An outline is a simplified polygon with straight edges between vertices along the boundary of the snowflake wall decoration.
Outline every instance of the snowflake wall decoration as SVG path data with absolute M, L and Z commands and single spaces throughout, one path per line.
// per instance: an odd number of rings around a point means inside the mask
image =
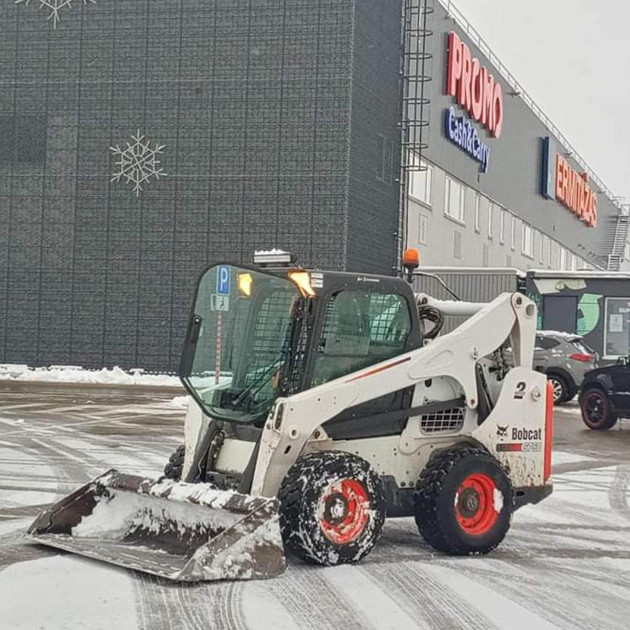
M 117 171 L 110 181 L 117 182 L 134 183 L 134 189 L 137 197 L 143 189 L 142 185 L 153 177 L 157 179 L 168 175 L 159 166 L 160 162 L 157 158 L 162 152 L 166 145 L 155 145 L 151 149 L 151 144 L 138 130 L 136 135 L 131 138 L 132 142 L 128 141 L 126 147 L 121 149 L 118 145 L 109 149 L 119 158 L 116 163 Z
M 72 8 L 72 2 L 78 0 L 34 0 L 39 3 L 39 8 L 44 9 L 49 12 L 47 19 L 48 21 L 52 20 L 53 26 L 55 29 L 60 19 L 60 14 L 63 9 L 68 9 Z M 29 6 L 32 0 L 15 0 L 15 4 L 24 4 L 25 6 Z M 87 5 L 89 3 L 96 4 L 96 0 L 82 0 L 83 4 Z

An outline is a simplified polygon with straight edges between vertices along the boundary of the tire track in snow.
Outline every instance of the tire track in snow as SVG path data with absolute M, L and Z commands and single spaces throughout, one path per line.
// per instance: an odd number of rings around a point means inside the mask
M 184 630 L 247 630 L 241 610 L 241 596 L 242 582 L 215 582 L 196 584 L 186 584 L 169 582 L 165 579 L 136 572 L 135 591 L 140 630 L 153 630 L 157 627 L 177 628 Z
M 282 576 L 269 580 L 264 583 L 265 588 L 279 601 L 283 603 L 288 613 L 295 621 L 295 628 L 312 628 L 316 630 L 361 630 L 365 628 L 356 612 L 328 581 L 324 578 L 325 568 L 302 564 L 298 564 L 299 560 L 291 559 L 288 569 Z
M 396 603 L 411 617 L 422 621 L 422 625 L 430 629 L 468 630 L 472 628 L 482 628 L 486 630 L 496 627 L 482 611 L 473 607 L 454 590 L 425 570 L 429 563 L 413 561 L 404 561 L 387 564 L 374 564 L 359 567 L 366 577 L 391 594 Z
M 363 627 L 369 627 L 381 630 L 417 630 L 423 627 L 429 629 L 427 623 L 421 623 L 422 619 L 412 616 L 396 603 L 395 599 L 389 591 L 366 576 L 365 572 L 355 565 L 341 565 L 336 567 L 329 567 L 323 574 L 328 583 L 352 606 Z
M 55 446 L 26 435 L 25 439 L 13 447 L 33 456 L 34 460 L 44 463 L 53 472 L 56 488 L 53 492 L 59 495 L 63 495 L 81 483 L 85 476 L 84 467 L 76 464 L 76 457 L 74 460 L 61 456 Z M 25 561 L 63 554 L 58 550 L 54 550 L 41 545 L 36 545 L 28 542 L 23 536 L 24 530 L 13 532 L 0 537 L 0 568 Z M 28 480 L 36 482 L 39 478 L 35 476 L 27 477 Z M 24 506 L 33 509 L 43 506 Z M 39 510 L 32 515 L 34 519 Z
M 604 565 L 600 569 L 590 560 L 559 561 L 543 557 L 539 558 L 526 558 L 517 564 L 489 558 L 483 562 L 478 559 L 457 568 L 451 561 L 449 568 L 458 572 L 476 583 L 488 585 L 490 589 L 503 595 L 520 606 L 557 627 L 569 630 L 573 630 L 577 627 L 594 630 L 626 627 L 630 606 L 630 591 L 627 580 L 622 576 L 612 576 L 608 567 Z M 585 595 L 599 603 L 597 607 L 585 606 Z M 562 585 L 561 597 L 558 590 L 549 588 L 549 584 Z

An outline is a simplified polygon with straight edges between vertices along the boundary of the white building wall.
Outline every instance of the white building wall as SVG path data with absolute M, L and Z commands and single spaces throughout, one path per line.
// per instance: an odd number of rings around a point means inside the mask
M 421 254 L 421 262 L 429 266 L 500 267 L 514 267 L 522 270 L 533 269 L 559 269 L 563 270 L 593 268 L 573 252 L 567 250 L 551 237 L 526 224 L 531 236 L 532 244 L 529 253 L 523 250 L 528 241 L 523 234 L 523 221 L 514 213 L 491 200 L 471 187 L 465 185 L 434 165 L 427 163 L 428 170 L 424 172 L 412 172 L 409 176 L 408 217 L 408 233 L 407 246 L 417 248 Z M 446 208 L 447 194 L 447 177 L 464 187 L 464 197 L 463 220 L 449 216 Z M 479 215 L 478 226 L 475 225 L 476 196 L 479 196 Z M 504 212 L 503 235 L 501 231 L 501 216 Z

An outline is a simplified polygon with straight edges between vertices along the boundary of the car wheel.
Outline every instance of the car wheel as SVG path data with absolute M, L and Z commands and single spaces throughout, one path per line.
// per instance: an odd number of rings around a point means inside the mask
M 606 430 L 612 428 L 616 423 L 618 419 L 611 409 L 610 401 L 607 396 L 601 389 L 595 388 L 591 388 L 584 391 L 580 397 L 580 403 L 582 418 L 587 427 L 593 430 Z
M 554 404 L 561 404 L 568 401 L 570 397 L 568 384 L 562 376 L 555 374 L 550 374 L 546 377 L 552 386 L 554 395 Z

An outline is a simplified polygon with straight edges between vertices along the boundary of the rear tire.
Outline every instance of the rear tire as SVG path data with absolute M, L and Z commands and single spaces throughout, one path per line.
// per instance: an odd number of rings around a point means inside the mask
M 426 542 L 436 549 L 452 555 L 467 555 L 488 553 L 498 546 L 504 538 L 509 528 L 514 507 L 514 498 L 510 480 L 500 463 L 485 451 L 474 448 L 453 448 L 439 453 L 432 459 L 422 473 L 416 488 L 415 499 L 415 519 L 419 530 Z
M 591 387 L 580 394 L 580 403 L 581 413 L 583 421 L 588 428 L 594 430 L 607 430 L 613 427 L 617 422 L 618 418 L 612 410 L 610 402 L 606 394 L 600 389 Z
M 170 457 L 168 463 L 165 465 L 164 472 L 165 477 L 173 480 L 180 481 L 181 479 L 184 464 L 185 450 L 185 445 L 179 445 Z
M 286 549 L 306 562 L 329 566 L 357 562 L 369 553 L 380 537 L 386 514 L 386 503 L 384 489 L 380 478 L 365 459 L 343 452 L 333 450 L 308 454 L 298 459 L 288 472 L 277 495 L 280 501 L 280 525 Z
M 557 405 L 565 403 L 571 398 L 570 389 L 566 379 L 562 376 L 553 373 L 547 375 L 547 379 L 552 385 L 554 396 L 554 404 Z

